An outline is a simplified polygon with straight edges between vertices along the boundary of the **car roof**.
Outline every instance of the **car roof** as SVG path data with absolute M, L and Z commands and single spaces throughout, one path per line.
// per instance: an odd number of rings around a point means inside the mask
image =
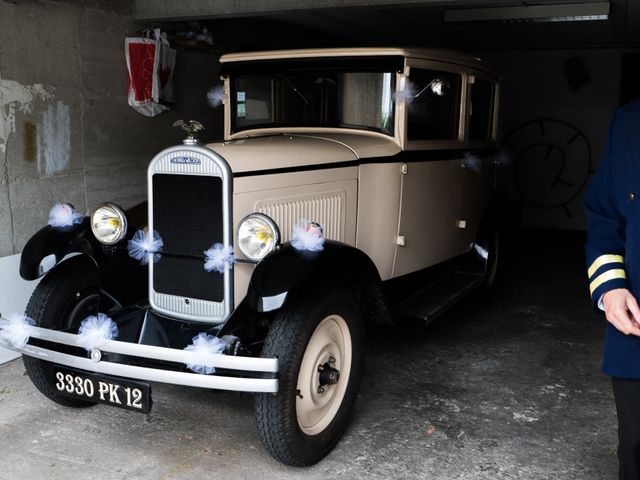
M 275 60 L 309 58 L 350 57 L 383 56 L 401 56 L 407 58 L 413 58 L 442 61 L 467 65 L 490 70 L 481 59 L 472 55 L 447 49 L 413 48 L 392 48 L 364 47 L 362 48 L 336 48 L 314 49 L 302 49 L 259 51 L 226 54 L 220 57 L 220 63 L 228 63 L 248 61 Z

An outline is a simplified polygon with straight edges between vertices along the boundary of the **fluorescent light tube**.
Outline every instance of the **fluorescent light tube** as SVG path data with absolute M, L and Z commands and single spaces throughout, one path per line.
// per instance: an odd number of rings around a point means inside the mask
M 444 18 L 446 22 L 467 22 L 490 21 L 515 22 L 558 22 L 581 21 L 608 20 L 610 11 L 610 2 L 597 2 L 593 3 L 581 3 L 546 5 L 525 5 L 506 7 L 471 8 L 457 9 L 446 9 Z

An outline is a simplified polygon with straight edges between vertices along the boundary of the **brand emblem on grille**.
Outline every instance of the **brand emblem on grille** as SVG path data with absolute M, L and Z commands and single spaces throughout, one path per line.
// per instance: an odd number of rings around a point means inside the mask
M 169 161 L 172 163 L 179 164 L 201 164 L 201 160 L 196 158 L 190 157 L 175 157 L 177 158 L 173 158 Z

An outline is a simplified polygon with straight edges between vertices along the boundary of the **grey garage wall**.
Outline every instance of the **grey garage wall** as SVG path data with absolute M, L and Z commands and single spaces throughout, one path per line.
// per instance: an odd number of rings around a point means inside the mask
M 529 153 L 520 159 L 519 174 L 514 180 L 518 189 L 525 192 L 532 202 L 524 203 L 523 222 L 528 226 L 571 229 L 586 229 L 586 221 L 582 202 L 589 175 L 589 167 L 595 168 L 606 141 L 610 119 L 619 102 L 622 51 L 611 49 L 593 49 L 589 50 L 557 50 L 484 53 L 479 54 L 503 75 L 502 130 L 505 135 L 522 125 L 535 119 L 546 119 L 543 123 L 528 124 L 506 140 L 521 154 L 525 149 Z M 563 63 L 570 58 L 582 58 L 591 80 L 576 92 L 571 90 L 563 73 Z M 585 138 L 591 146 L 590 166 L 583 147 Z M 567 123 L 566 129 L 558 122 Z M 574 139 L 577 134 L 584 134 Z
M 0 257 L 20 252 L 27 239 L 46 223 L 49 209 L 56 202 L 69 201 L 82 211 L 87 211 L 102 201 L 114 201 L 127 208 L 145 199 L 145 167 L 156 152 L 181 140 L 183 134 L 170 126 L 178 118 L 197 119 L 206 124 L 210 138 L 222 135 L 222 114 L 209 108 L 205 101 L 205 90 L 217 80 L 217 58 L 211 53 L 179 51 L 176 68 L 176 106 L 169 112 L 152 119 L 144 117 L 127 106 L 127 74 L 123 48 L 125 36 L 134 36 L 139 26 L 135 25 L 127 5 L 131 2 L 94 0 L 89 2 L 27 0 L 19 2 L 0 0 Z

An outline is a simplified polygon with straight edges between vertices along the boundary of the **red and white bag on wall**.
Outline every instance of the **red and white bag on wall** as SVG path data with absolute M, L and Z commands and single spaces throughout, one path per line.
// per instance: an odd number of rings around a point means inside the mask
M 125 39 L 125 56 L 129 74 L 128 81 L 128 102 L 130 106 L 143 115 L 153 117 L 170 108 L 161 102 L 174 102 L 173 79 L 176 51 L 170 47 L 165 33 L 161 34 L 159 29 L 154 29 L 154 38 L 130 37 Z

